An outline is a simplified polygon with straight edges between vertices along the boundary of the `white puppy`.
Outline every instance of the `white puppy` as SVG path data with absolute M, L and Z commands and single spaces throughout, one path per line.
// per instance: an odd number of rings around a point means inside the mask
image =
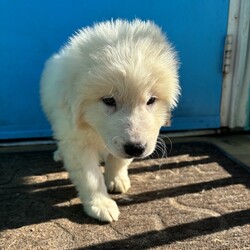
M 179 93 L 177 65 L 176 55 L 159 28 L 150 21 L 135 20 L 131 22 L 120 20 L 116 21 L 104 22 L 81 30 L 75 35 L 71 37 L 68 43 L 56 54 L 47 61 L 41 80 L 41 93 L 42 105 L 52 126 L 55 138 L 58 142 L 58 148 L 54 156 L 55 160 L 63 160 L 72 181 L 76 187 L 87 214 L 97 219 L 110 222 L 118 219 L 119 211 L 116 203 L 108 196 L 107 189 L 112 192 L 125 192 L 131 187 L 127 169 L 133 158 L 145 157 L 151 154 L 154 150 L 160 128 L 169 121 L 171 109 L 176 106 Z M 105 172 L 104 177 L 99 168 L 99 163 L 105 161 Z

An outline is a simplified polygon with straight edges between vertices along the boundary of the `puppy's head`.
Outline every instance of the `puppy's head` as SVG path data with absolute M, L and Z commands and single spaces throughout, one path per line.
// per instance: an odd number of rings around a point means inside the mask
M 169 122 L 171 109 L 175 107 L 177 103 L 179 93 L 179 89 L 176 56 L 171 47 L 162 36 L 159 42 L 155 41 L 146 37 L 133 43 L 126 41 L 122 41 L 113 46 L 104 46 L 101 50 L 97 50 L 89 54 L 90 67 L 84 82 L 77 91 L 78 99 L 81 104 L 79 105 L 77 122 L 79 126 L 83 126 L 87 124 L 93 128 L 102 138 L 108 150 L 114 155 L 121 158 L 146 157 L 154 151 L 159 131 L 161 127 Z M 155 29 L 155 25 L 151 28 Z

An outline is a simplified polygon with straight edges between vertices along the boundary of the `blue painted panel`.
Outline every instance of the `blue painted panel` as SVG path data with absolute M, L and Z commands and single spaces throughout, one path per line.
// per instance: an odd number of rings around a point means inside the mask
M 51 135 L 48 123 L 41 110 L 39 102 L 39 79 L 45 60 L 61 46 L 73 32 L 82 27 L 100 21 L 112 18 L 123 18 L 130 19 L 137 18 L 153 20 L 167 32 L 169 38 L 178 50 L 181 63 L 180 75 L 181 74 L 182 95 L 179 106 L 174 113 L 172 130 L 179 130 L 207 128 L 216 128 L 220 126 L 220 103 L 222 80 L 221 70 L 222 66 L 223 45 L 226 32 L 229 0 L 211 0 L 207 1 L 193 0 L 135 0 L 100 0 L 86 1 L 78 0 L 70 1 L 52 0 L 39 0 L 35 1 L 23 0 L 18 1 L 0 0 L 0 72 L 1 76 L 0 87 L 0 139 L 9 138 L 42 137 Z

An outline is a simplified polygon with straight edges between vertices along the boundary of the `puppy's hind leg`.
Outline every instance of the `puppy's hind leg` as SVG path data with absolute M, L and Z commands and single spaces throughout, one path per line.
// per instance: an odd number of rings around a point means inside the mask
M 89 147 L 83 147 L 79 141 L 74 140 L 69 142 L 61 142 L 60 148 L 63 158 L 65 166 L 69 173 L 70 178 L 75 185 L 78 191 L 80 198 L 84 205 L 84 209 L 86 213 L 90 216 L 99 220 L 104 221 L 110 222 L 116 220 L 118 220 L 119 212 L 116 202 L 111 199 L 108 194 L 106 187 L 104 183 L 104 179 L 99 167 L 99 160 L 97 154 L 97 152 Z
M 107 158 L 105 166 L 105 182 L 107 187 L 110 192 L 119 193 L 123 193 L 127 192 L 130 187 L 130 180 L 128 176 L 128 167 L 130 163 L 131 163 L 133 159 L 124 159 L 118 158 L 110 154 Z

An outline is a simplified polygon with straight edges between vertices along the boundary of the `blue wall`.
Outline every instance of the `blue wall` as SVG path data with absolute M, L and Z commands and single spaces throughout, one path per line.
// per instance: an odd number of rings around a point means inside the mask
M 226 34 L 228 10 L 228 0 L 211 0 L 207 1 L 197 0 L 111 0 L 95 0 L 91 1 L 75 0 L 71 1 L 47 0 L 38 0 L 34 1 L 26 0 L 0 0 L 0 72 L 1 76 L 0 85 L 0 139 L 9 138 L 41 137 L 50 135 L 49 126 L 41 110 L 39 102 L 39 79 L 45 60 L 62 46 L 73 32 L 82 27 L 100 21 L 112 18 L 123 18 L 130 19 L 137 18 L 154 20 L 158 25 L 162 26 L 179 53 L 181 63 L 180 76 L 181 74 L 182 95 L 179 107 L 175 110 L 174 114 L 172 130 L 179 130 L 209 128 L 218 128 L 220 124 L 220 104 L 222 81 L 221 69 L 222 65 L 224 38 Z

